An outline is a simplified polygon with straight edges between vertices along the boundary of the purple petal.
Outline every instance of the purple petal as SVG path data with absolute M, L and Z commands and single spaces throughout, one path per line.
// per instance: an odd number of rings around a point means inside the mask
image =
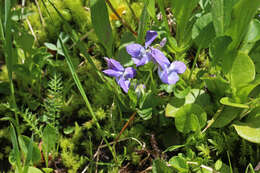
M 173 70 L 177 73 L 181 74 L 185 72 L 186 68 L 186 66 L 183 62 L 179 61 L 176 61 L 172 63 L 171 66 L 173 66 Z
M 151 51 L 147 53 L 153 61 L 157 64 L 163 69 L 169 66 L 170 65 L 170 61 L 168 59 L 159 49 L 153 48 L 151 47 L 150 49 Z
M 146 35 L 145 48 L 146 48 L 155 40 L 158 35 L 156 31 L 148 30 L 150 31 L 147 31 Z
M 131 67 L 127 67 L 125 70 L 124 74 L 123 75 L 126 79 L 130 78 L 134 78 L 134 77 L 136 74 L 136 70 L 135 69 Z
M 134 65 L 135 63 L 137 67 L 138 65 L 138 63 L 139 65 L 141 60 L 138 58 L 132 57 L 132 59 L 134 63 Z
M 124 71 L 124 69 L 122 65 L 117 61 L 111 58 L 107 58 L 105 57 L 106 62 L 107 60 L 108 68 L 118 71 Z
M 130 44 L 126 46 L 126 50 L 130 56 L 131 55 L 133 57 L 139 58 L 137 57 L 141 56 L 141 52 L 145 52 L 144 47 L 139 44 Z
M 168 83 L 168 78 L 167 69 L 161 69 L 159 66 L 158 71 L 158 73 L 159 77 L 163 83 L 169 84 Z
M 148 55 L 145 54 L 142 58 L 138 63 L 135 63 L 137 67 L 140 66 L 147 64 L 150 60 L 150 57 L 149 59 Z
M 168 84 L 175 84 L 179 79 L 179 77 L 176 72 L 170 72 L 172 73 L 168 74 Z
M 166 36 L 165 39 L 164 37 L 160 43 L 160 47 L 164 47 L 167 41 L 167 40 Z
M 114 77 L 118 77 L 122 75 L 123 73 L 122 72 L 111 69 L 106 69 L 108 70 L 105 70 L 102 72 L 109 76 Z
M 118 79 L 117 77 L 117 81 L 118 85 L 122 88 L 125 93 L 127 93 L 130 86 L 130 80 L 126 80 L 122 77 Z

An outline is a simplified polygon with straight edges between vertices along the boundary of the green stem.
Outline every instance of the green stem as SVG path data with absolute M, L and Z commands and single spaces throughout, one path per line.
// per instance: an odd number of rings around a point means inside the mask
M 192 65 L 192 70 L 191 68 L 190 74 L 188 80 L 190 82 L 192 74 L 194 70 L 195 66 L 197 62 L 197 61 L 201 48 L 199 48 L 196 53 L 196 55 Z

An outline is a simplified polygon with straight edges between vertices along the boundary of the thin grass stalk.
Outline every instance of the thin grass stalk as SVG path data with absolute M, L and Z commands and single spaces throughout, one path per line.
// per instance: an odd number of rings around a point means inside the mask
M 136 37 L 137 35 L 137 34 L 123 19 L 122 17 L 121 19 L 121 17 L 117 12 L 109 0 L 105 0 L 108 5 L 113 12 L 124 26 L 128 29 L 129 29 L 130 33 L 131 31 Z
M 114 86 L 109 85 L 109 84 L 105 79 L 104 77 L 100 72 L 94 63 L 91 57 L 86 53 L 86 49 L 84 45 L 85 44 L 82 44 L 80 39 L 77 34 L 78 33 L 73 32 L 73 30 L 70 25 L 65 19 L 63 16 L 55 6 L 50 0 L 47 1 L 52 5 L 52 6 L 61 18 L 63 21 L 66 27 L 70 29 L 71 32 L 66 31 L 70 36 L 75 45 L 77 46 L 80 51 L 84 56 L 83 56 L 91 65 L 94 69 L 94 70 L 97 74 L 101 80 L 107 87 L 108 88 L 112 91 L 114 91 Z M 119 97 L 118 98 L 121 102 L 123 105 L 123 106 L 127 107 L 125 103 L 121 98 L 119 93 L 116 90 L 115 94 Z M 49 12 L 48 9 L 47 9 L 48 14 L 51 18 L 51 16 Z M 44 2 L 44 6 L 46 9 L 47 7 L 45 3 Z
M 127 5 L 131 12 L 134 18 L 137 23 L 139 22 L 139 20 L 134 12 L 134 11 L 131 6 L 131 4 L 127 1 L 129 0 L 125 0 L 125 1 L 127 4 Z
M 11 104 L 17 111 L 17 107 L 15 99 L 14 91 L 14 87 L 12 79 L 12 70 L 13 60 L 14 58 L 12 52 L 12 42 L 11 23 L 11 1 L 9 0 L 5 0 L 5 20 L 3 32 L 2 34 L 4 34 L 3 39 L 4 41 L 3 46 L 4 44 L 5 59 L 7 66 L 9 82 L 10 82 L 11 101 L 12 102 Z M 15 110 L 15 118 L 17 126 L 20 126 L 19 125 L 19 120 L 17 114 Z M 17 127 L 16 126 L 18 135 L 20 134 L 20 130 L 19 127 Z
M 59 37 L 59 40 L 61 44 L 62 49 L 64 53 L 65 57 L 66 60 L 70 70 L 73 78 L 80 92 L 91 115 L 95 122 L 97 127 L 100 132 L 101 135 L 103 139 L 107 145 L 112 154 L 115 161 L 116 161 L 116 158 L 115 153 L 112 148 L 108 142 L 106 138 L 103 134 L 103 132 L 96 116 L 88 99 L 80 81 L 76 73 L 76 71 L 73 65 L 72 61 L 70 57 L 67 49 Z
M 201 48 L 199 48 L 196 53 L 195 58 L 193 62 L 191 70 L 189 76 L 188 81 L 190 82 L 193 71 L 194 71 L 195 65 L 197 62 L 198 57 L 201 50 Z

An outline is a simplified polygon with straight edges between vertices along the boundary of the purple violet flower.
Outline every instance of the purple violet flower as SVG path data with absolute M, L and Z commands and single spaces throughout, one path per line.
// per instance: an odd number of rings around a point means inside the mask
M 128 54 L 132 56 L 132 60 L 133 60 L 137 67 L 143 65 L 144 65 L 150 61 L 151 60 L 157 64 L 161 66 L 161 68 L 165 68 L 164 67 L 169 65 L 170 63 L 169 61 L 160 50 L 152 47 L 150 47 L 151 43 L 155 40 L 158 35 L 156 31 L 153 31 L 149 30 L 148 32 L 147 30 L 146 37 L 145 46 L 143 47 L 142 45 L 134 43 L 135 44 L 130 44 L 127 46 L 126 47 Z M 162 45 L 164 45 L 166 41 L 165 39 L 162 43 Z
M 180 61 L 177 61 L 173 62 L 169 65 L 164 68 L 165 69 L 159 68 L 158 69 L 158 74 L 162 82 L 168 84 L 175 84 L 179 79 L 178 73 L 179 74 L 180 74 L 184 73 L 186 69 L 186 65 L 182 62 Z
M 126 94 L 127 93 L 130 86 L 130 80 L 132 77 L 133 79 L 136 74 L 136 70 L 134 68 L 130 67 L 125 68 L 117 61 L 113 59 L 105 58 L 105 61 L 106 59 L 108 65 L 108 69 L 103 71 L 106 75 L 113 77 L 115 77 L 118 84 L 123 90 Z

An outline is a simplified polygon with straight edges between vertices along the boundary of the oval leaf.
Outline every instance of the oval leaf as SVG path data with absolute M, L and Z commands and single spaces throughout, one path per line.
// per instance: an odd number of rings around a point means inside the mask
M 220 102 L 221 104 L 233 107 L 242 108 L 249 108 L 249 106 L 245 104 L 235 103 L 234 103 L 231 101 L 230 100 L 228 97 L 224 97 L 220 99 Z
M 237 131 L 238 135 L 247 140 L 254 143 L 260 143 L 260 117 L 255 117 L 257 118 L 252 119 L 246 123 L 238 122 L 232 125 L 234 126 L 236 131 Z
M 204 126 L 205 126 L 207 118 L 207 114 L 205 112 L 199 105 L 195 104 L 187 104 L 185 105 L 179 109 L 179 110 L 176 114 L 175 121 L 175 125 L 178 131 L 182 132 L 183 133 L 188 133 L 191 131 L 195 131 L 202 128 Z
M 255 67 L 253 62 L 249 56 L 245 54 L 241 53 L 238 53 L 238 54 L 236 57 L 232 66 L 231 73 L 231 86 L 235 88 L 239 88 L 246 85 L 255 79 Z

